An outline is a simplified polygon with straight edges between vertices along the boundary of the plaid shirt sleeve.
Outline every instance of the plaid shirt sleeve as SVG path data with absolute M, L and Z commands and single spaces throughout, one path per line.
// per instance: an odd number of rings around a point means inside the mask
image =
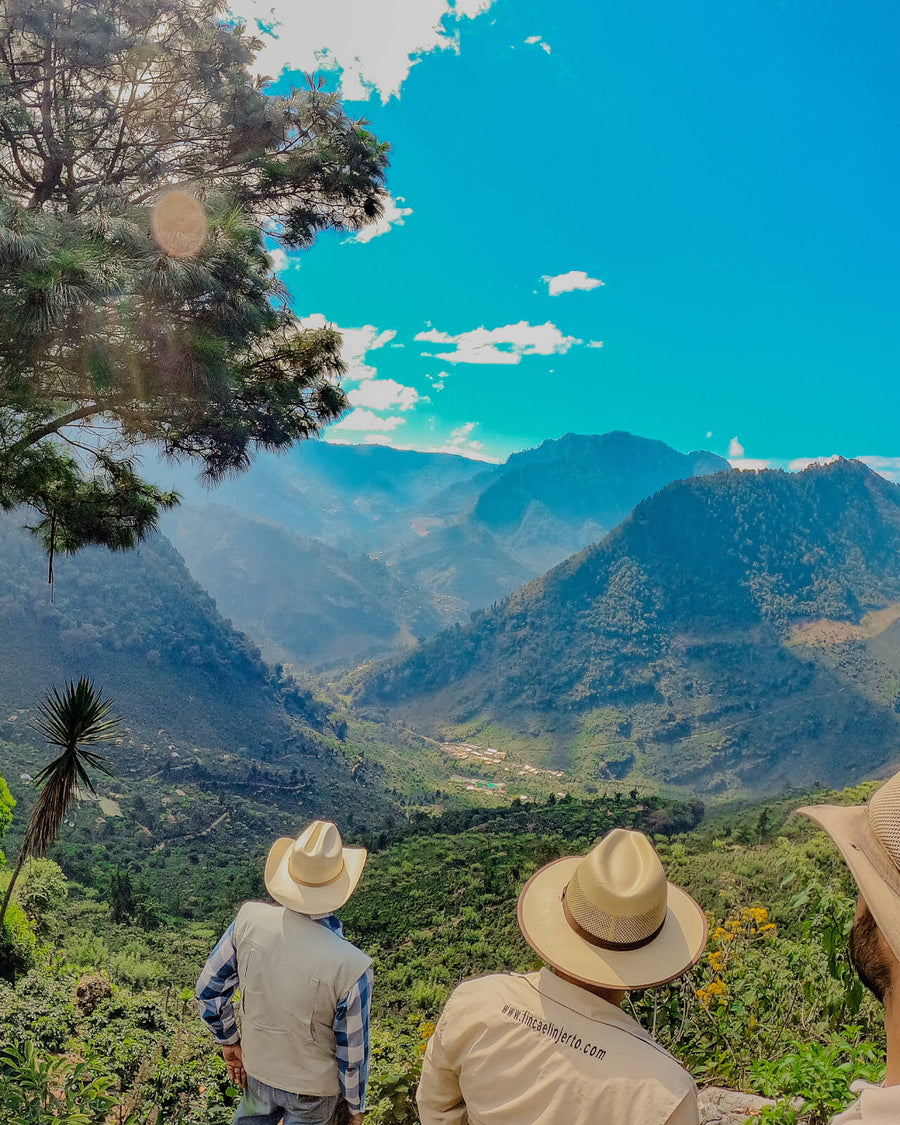
M 234 940 L 235 923 L 232 922 L 220 939 L 207 960 L 196 985 L 195 994 L 199 1004 L 201 1016 L 220 1045 L 229 1045 L 239 1042 L 240 1036 L 237 1026 L 232 999 L 233 994 L 238 984 L 237 953 Z
M 370 1065 L 370 1010 L 373 981 L 373 972 L 370 967 L 351 988 L 347 994 L 338 1004 L 333 1025 L 336 1043 L 335 1056 L 338 1065 L 341 1088 L 351 1113 L 363 1112 Z

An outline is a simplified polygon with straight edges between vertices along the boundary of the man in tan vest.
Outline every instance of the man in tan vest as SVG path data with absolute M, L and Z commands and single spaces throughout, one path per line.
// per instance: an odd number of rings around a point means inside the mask
M 371 960 L 343 938 L 341 924 L 334 912 L 347 902 L 358 884 L 367 856 L 365 849 L 344 847 L 337 827 L 329 821 L 314 821 L 297 839 L 281 838 L 271 847 L 265 870 L 265 884 L 276 904 L 246 902 L 211 954 L 195 988 L 202 1015 L 222 1048 L 231 1079 L 246 1089 L 234 1121 L 239 1125 L 330 1125 L 343 1098 L 353 1125 L 362 1125 L 369 1064 L 369 1017 L 372 982 Z M 238 1030 L 231 997 L 238 986 L 241 990 L 241 1022 Z
M 422 1125 L 658 1125 L 698 1125 L 697 1087 L 682 1066 L 619 1008 L 626 991 L 663 985 L 687 972 L 700 959 L 706 943 L 707 925 L 703 911 L 687 893 L 668 882 L 650 841 L 640 833 L 615 828 L 586 856 L 565 857 L 543 867 L 528 881 L 519 898 L 518 919 L 523 936 L 548 966 L 537 972 L 495 974 L 464 982 L 451 994 L 427 1049 L 417 1099 Z
M 848 1109 L 833 1120 L 833 1125 L 895 1125 L 900 1119 L 900 773 L 896 774 L 872 795 L 867 806 L 810 806 L 797 810 L 819 824 L 837 844 L 859 888 L 857 909 L 850 937 L 850 957 L 862 981 L 883 1005 L 887 1046 L 887 1073 L 882 1087 L 859 1080 L 850 1087 L 859 1097 Z

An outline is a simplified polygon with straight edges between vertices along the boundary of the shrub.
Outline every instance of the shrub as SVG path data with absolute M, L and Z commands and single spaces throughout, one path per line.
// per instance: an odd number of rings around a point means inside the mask
M 811 1125 L 826 1125 L 834 1115 L 845 1109 L 853 1097 L 848 1087 L 852 1080 L 859 1078 L 879 1085 L 884 1076 L 883 1058 L 872 1044 L 859 1041 L 860 1027 L 847 1027 L 843 1034 L 832 1034 L 826 1043 L 793 1040 L 785 1045 L 786 1051 L 778 1060 L 761 1059 L 751 1068 L 751 1083 L 764 1095 L 782 1099 L 775 1107 L 768 1107 L 761 1120 L 769 1125 L 791 1125 L 801 1119 Z M 798 1111 L 790 1104 L 795 1097 L 803 1100 Z
M 24 866 L 15 891 L 16 898 L 27 916 L 39 929 L 44 929 L 49 914 L 60 906 L 67 897 L 68 891 L 66 879 L 59 865 L 47 858 L 29 859 Z
M 19 1046 L 6 1047 L 0 1054 L 0 1120 L 24 1125 L 103 1125 L 116 1100 L 108 1092 L 114 1081 L 111 1077 L 95 1074 L 84 1061 L 73 1061 L 60 1057 L 42 1057 L 30 1042 Z
M 14 901 L 10 901 L 0 934 L 0 979 L 14 981 L 17 977 L 31 968 L 35 960 L 37 945 L 34 929 L 22 908 Z

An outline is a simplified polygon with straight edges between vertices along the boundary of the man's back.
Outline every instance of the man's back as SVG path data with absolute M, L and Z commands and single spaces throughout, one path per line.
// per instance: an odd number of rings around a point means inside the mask
M 249 1073 L 276 1088 L 328 1095 L 339 1093 L 333 1025 L 338 1001 L 369 967 L 372 961 L 344 939 L 309 918 L 278 906 L 252 901 L 242 907 L 235 922 L 235 941 L 242 994 L 242 1039 L 245 1064 Z
M 696 1092 L 689 1074 L 636 1023 L 616 1006 L 546 970 L 529 974 L 496 974 L 460 984 L 449 1001 L 429 1046 L 418 1097 L 421 1118 L 426 1125 L 456 1125 L 467 1120 L 479 1125 L 605 1125 L 696 1125 Z

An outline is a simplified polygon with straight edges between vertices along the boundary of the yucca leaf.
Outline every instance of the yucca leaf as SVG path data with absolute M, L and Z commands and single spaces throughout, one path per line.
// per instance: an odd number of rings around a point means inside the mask
M 42 791 L 31 815 L 23 847 L 27 855 L 42 856 L 57 838 L 67 810 L 79 785 L 91 793 L 96 791 L 87 768 L 94 769 L 109 775 L 107 759 L 82 747 L 113 739 L 121 719 L 109 716 L 114 703 L 105 698 L 89 679 L 83 678 L 77 682 L 67 681 L 62 694 L 55 686 L 37 708 L 38 716 L 31 725 L 52 745 L 61 748 L 62 752 L 39 771 L 33 782 Z

